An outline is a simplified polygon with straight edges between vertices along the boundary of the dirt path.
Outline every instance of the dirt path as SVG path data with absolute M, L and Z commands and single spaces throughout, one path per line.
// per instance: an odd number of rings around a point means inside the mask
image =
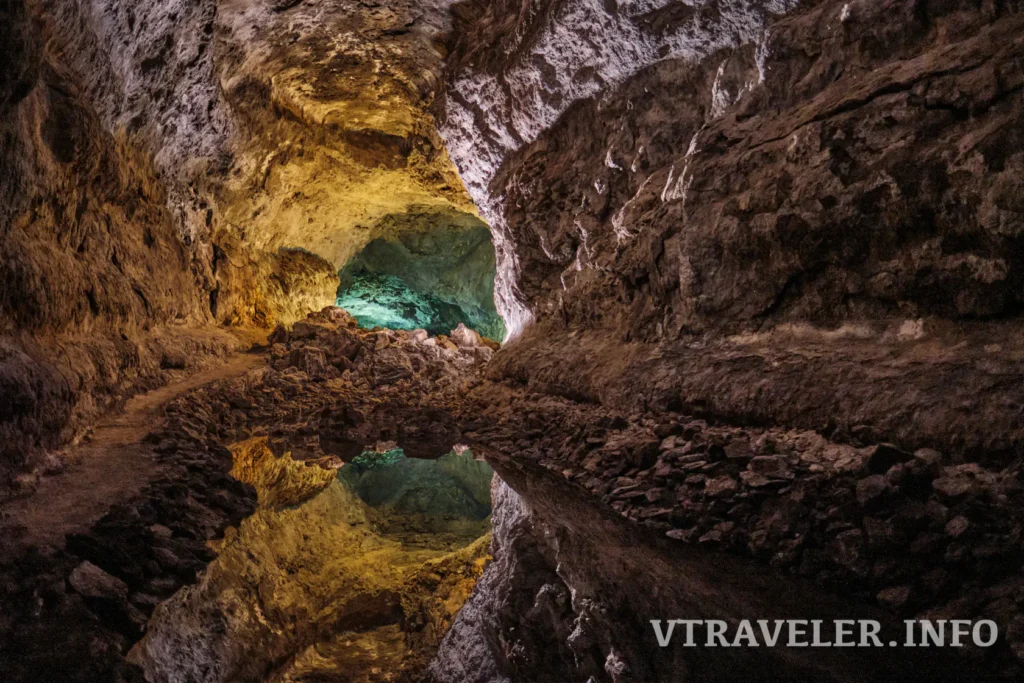
M 44 478 L 31 496 L 6 503 L 0 509 L 5 516 L 0 523 L 0 534 L 10 534 L 13 527 L 18 527 L 18 546 L 62 546 L 67 533 L 85 530 L 113 505 L 131 498 L 164 471 L 150 445 L 141 441 L 162 419 L 164 405 L 177 396 L 214 381 L 239 375 L 265 362 L 262 354 L 238 354 L 222 366 L 132 398 L 121 412 L 107 417 L 98 423 L 89 440 L 66 450 L 65 455 L 70 464 L 61 475 Z

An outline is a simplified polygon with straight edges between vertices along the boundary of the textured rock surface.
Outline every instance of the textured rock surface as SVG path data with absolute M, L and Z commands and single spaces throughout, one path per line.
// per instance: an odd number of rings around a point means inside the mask
M 560 0 L 429 2 L 39 0 L 0 8 L 0 267 L 9 285 L 0 298 L 0 436 L 4 469 L 45 464 L 40 451 L 69 438 L 90 415 L 228 345 L 223 335 L 196 331 L 210 322 L 273 327 L 266 370 L 176 401 L 153 446 L 177 469 L 56 553 L 16 557 L 3 569 L 4 647 L 25 657 L 0 663 L 14 681 L 88 661 L 75 675 L 139 677 L 121 658 L 156 603 L 196 576 L 213 556 L 206 542 L 250 508 L 253 493 L 229 479 L 223 443 L 264 437 L 240 476 L 262 486 L 276 476 L 304 475 L 221 549 L 224 573 L 207 573 L 146 645 L 158 670 L 210 666 L 215 675 L 303 680 L 348 661 L 412 671 L 452 620 L 451 605 L 409 606 L 386 592 L 402 581 L 431 583 L 461 604 L 468 582 L 382 573 L 363 614 L 380 628 L 338 634 L 336 615 L 315 612 L 329 635 L 275 613 L 281 636 L 257 618 L 251 605 L 293 579 L 276 563 L 282 519 L 312 528 L 340 509 L 330 471 L 371 447 L 436 458 L 463 442 L 488 455 L 520 497 L 499 486 L 493 564 L 430 670 L 437 680 L 634 681 L 767 676 L 785 680 L 876 679 L 922 665 L 932 677 L 1020 678 L 1024 597 L 1020 581 L 1024 380 L 1020 114 L 1023 15 L 1018 2 L 709 2 Z M 337 309 L 303 317 L 331 300 L 337 270 L 374 239 L 413 244 L 433 225 L 475 225 L 473 200 L 492 227 L 497 256 L 497 302 L 516 341 L 494 355 L 493 347 L 465 328 L 431 338 L 425 331 L 364 331 Z M 994 619 L 1003 635 L 994 648 L 916 662 L 912 652 L 702 656 L 655 650 L 645 619 L 696 614 L 732 617 L 796 606 L 830 616 L 856 613 Z M 192 624 L 211 632 L 220 620 L 245 636 L 214 639 L 186 662 L 166 652 Z M 319 587 L 293 603 L 302 615 L 348 601 Z M 288 556 L 302 567 L 331 568 L 317 538 Z M 55 632 L 67 643 L 52 662 L 44 657 Z M 362 536 L 339 515 L 340 544 Z M 266 651 L 248 661 L 238 643 L 248 638 Z M 415 639 L 416 661 L 403 662 L 402 637 Z M 398 608 L 424 622 L 395 623 Z M 247 596 L 232 618 L 230 593 Z
M 422 226 L 397 233 L 395 240 L 378 239 L 371 242 L 354 258 L 348 262 L 342 272 L 342 293 L 346 292 L 347 279 L 362 273 L 381 274 L 399 278 L 414 291 L 433 296 L 458 307 L 469 326 L 492 339 L 503 340 L 506 332 L 494 304 L 495 256 L 487 226 L 475 218 L 454 224 L 442 217 L 427 216 L 422 219 L 428 223 L 429 231 Z M 453 328 L 449 327 L 442 330 L 445 334 Z
M 519 496 L 502 483 L 495 491 L 493 560 L 452 627 L 428 673 L 428 681 L 471 683 L 510 681 L 729 681 L 742 677 L 778 681 L 853 680 L 872 681 L 905 675 L 955 681 L 974 675 L 971 665 L 943 657 L 949 652 L 930 652 L 922 656 L 912 652 L 783 648 L 658 648 L 648 619 L 664 619 L 666 614 L 685 614 L 687 618 L 768 618 L 781 611 L 792 617 L 828 619 L 835 612 L 868 618 L 871 612 L 835 602 L 807 588 L 784 582 L 743 562 L 690 552 L 646 536 L 643 531 L 603 514 L 604 508 L 527 464 L 498 456 L 492 460 L 506 482 L 523 492 Z
M 418 226 L 405 213 L 456 223 L 472 220 L 475 211 L 439 139 L 429 110 L 443 55 L 437 42 L 449 24 L 445 3 L 392 3 L 384 7 L 355 2 L 250 3 L 207 0 L 125 3 L 114 0 L 16 1 L 1 8 L 3 53 L 0 57 L 0 270 L 6 286 L 0 301 L 0 385 L 12 399 L 0 409 L 0 467 L 4 481 L 36 465 L 42 451 L 66 442 L 99 412 L 116 406 L 126 395 L 166 380 L 162 367 L 185 358 L 191 370 L 236 344 L 232 338 L 190 331 L 213 322 L 271 328 L 333 303 L 337 270 L 369 241 Z
M 660 341 L 710 329 L 748 329 L 787 320 L 827 323 L 890 316 L 972 318 L 1013 314 L 1020 299 L 1017 215 L 1009 198 L 1016 193 L 1014 139 L 1019 120 L 1016 28 L 1020 20 L 1010 8 L 935 7 L 915 12 L 913 3 L 860 4 L 814 3 L 771 23 L 766 42 L 754 23 L 733 35 L 747 44 L 715 46 L 710 29 L 706 53 L 631 62 L 631 72 L 586 89 L 592 97 L 553 97 L 566 114 L 555 122 L 531 93 L 532 58 L 543 52 L 542 37 L 519 52 L 486 51 L 465 39 L 454 48 L 444 130 L 466 181 L 514 254 L 501 253 L 505 277 L 519 273 L 514 285 L 531 317 L 561 319 L 573 326 L 613 325 L 632 337 Z M 556 33 L 573 22 L 615 44 L 604 10 L 579 1 L 545 14 L 518 16 L 528 27 L 504 39 Z M 500 83 L 512 92 L 512 100 L 494 96 L 484 124 L 470 125 L 463 107 L 468 84 Z M 549 81 L 572 78 L 572 47 L 551 48 Z M 461 35 L 494 29 L 496 8 L 475 18 Z M 517 143 L 486 155 L 482 141 L 517 138 Z M 622 6 L 616 20 L 649 26 Z M 722 18 L 738 9 L 718 2 Z M 471 147 L 460 145 L 466 135 L 476 136 Z
M 5 283 L 0 298 L 0 448 L 0 488 L 5 488 L 9 470 L 32 468 L 42 448 L 52 448 L 72 437 L 100 411 L 116 405 L 133 393 L 167 380 L 166 369 L 202 366 L 204 357 L 223 354 L 238 343 L 228 335 L 193 330 L 210 322 L 205 280 L 168 209 L 167 189 L 151 156 L 145 153 L 129 131 L 104 127 L 104 112 L 92 84 L 83 82 L 74 71 L 74 58 L 87 59 L 87 52 L 69 52 L 53 37 L 75 12 L 70 6 L 39 3 L 31 15 L 19 1 L 0 7 L 0 141 L 0 278 Z
M 1020 608 L 1015 587 L 1020 554 L 1019 477 L 1024 446 L 1021 429 L 1021 215 L 1012 198 L 1019 192 L 1021 17 L 1017 4 L 811 2 L 755 8 L 736 3 L 598 3 L 572 1 L 460 5 L 439 118 L 452 157 L 496 235 L 499 306 L 517 339 L 502 348 L 487 372 L 492 382 L 518 383 L 542 405 L 557 396 L 585 412 L 577 434 L 548 435 L 568 418 L 559 410 L 514 419 L 501 452 L 520 460 L 533 460 L 602 497 L 605 504 L 684 543 L 755 555 L 781 568 L 903 614 L 994 614 L 1016 635 Z M 687 414 L 682 430 L 629 427 L 630 435 L 597 434 L 593 403 L 616 415 Z M 999 655 L 1013 672 L 1020 647 L 1013 636 Z M 964 523 L 982 499 L 985 532 Z M 970 551 L 960 543 L 974 529 Z
M 196 674 L 203 681 L 236 674 L 246 680 L 300 680 L 307 669 L 371 670 L 382 662 L 413 679 L 425 666 L 483 568 L 487 547 L 487 511 L 478 480 L 490 476 L 485 465 L 448 458 L 435 463 L 451 494 L 462 495 L 463 508 L 423 516 L 415 494 L 392 508 L 371 509 L 335 476 L 343 460 L 387 440 L 414 454 L 436 458 L 449 453 L 461 434 L 451 414 L 494 351 L 489 347 L 399 332 L 359 330 L 345 312 L 330 308 L 275 334 L 276 347 L 265 355 L 267 366 L 195 389 L 167 403 L 164 422 L 145 437 L 164 473 L 134 497 L 116 502 L 97 523 L 69 536 L 63 549 L 20 544 L 18 530 L 5 526 L 0 549 L 0 676 L 6 681 L 142 681 L 142 673 L 124 659 L 129 649 L 148 633 L 138 660 L 147 671 Z M 205 646 L 182 649 L 177 644 L 196 632 Z M 173 597 L 156 621 L 149 622 L 155 607 Z M 258 604 L 265 604 L 271 627 L 257 617 Z M 261 643 L 258 657 L 251 651 L 253 642 Z M 240 442 L 234 453 L 223 445 Z M 217 623 L 232 625 L 225 635 Z

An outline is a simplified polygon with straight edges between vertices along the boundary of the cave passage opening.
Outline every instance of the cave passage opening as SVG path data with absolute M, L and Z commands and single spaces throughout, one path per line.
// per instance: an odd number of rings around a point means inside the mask
M 466 546 L 487 534 L 490 529 L 492 469 L 485 461 L 477 460 L 469 449 L 458 447 L 444 456 L 429 459 L 407 456 L 402 448 L 365 452 L 339 470 L 339 479 L 376 513 L 376 522 L 382 534 L 400 541 L 404 545 L 449 551 Z
M 381 327 L 406 330 L 423 329 L 432 335 L 447 334 L 462 324 L 491 339 L 499 341 L 505 337 L 505 325 L 496 308 L 494 298 L 496 259 L 489 229 L 485 223 L 470 214 L 412 214 L 390 215 L 383 220 L 379 237 L 371 241 L 340 270 L 336 305 L 347 310 L 363 328 Z

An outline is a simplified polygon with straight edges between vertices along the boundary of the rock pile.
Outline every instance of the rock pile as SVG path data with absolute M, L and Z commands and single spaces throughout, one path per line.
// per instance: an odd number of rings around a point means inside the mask
M 122 654 L 140 637 L 155 606 L 192 582 L 216 555 L 209 542 L 251 515 L 256 508 L 257 491 L 231 475 L 255 482 L 269 504 L 286 504 L 314 494 L 346 458 L 390 440 L 412 455 L 438 457 L 450 451 L 462 435 L 452 415 L 471 387 L 480 383 L 479 374 L 494 349 L 472 331 L 461 327 L 451 339 L 418 331 L 361 330 L 345 311 L 330 306 L 287 329 L 280 326 L 272 335 L 267 367 L 193 390 L 167 404 L 165 421 L 145 438 L 168 471 L 133 500 L 115 506 L 86 533 L 68 536 L 65 550 L 24 553 L 15 539 L 5 539 L 0 558 L 0 646 L 4 652 L 22 652 L 18 658 L 0 657 L 0 679 L 13 682 L 46 679 L 70 681 L 140 680 L 138 671 L 124 663 Z M 226 445 L 255 437 L 277 455 L 290 450 L 297 461 L 292 468 L 315 468 L 303 490 L 271 493 L 266 481 L 246 475 L 253 467 L 235 463 Z
M 1024 531 L 1024 491 L 1019 460 L 988 468 L 976 462 L 957 462 L 929 448 L 908 452 L 886 443 L 860 447 L 832 442 L 816 432 L 723 426 L 676 414 L 622 416 L 599 407 L 490 385 L 476 392 L 477 408 L 495 420 L 466 431 L 466 441 L 483 452 L 535 462 L 589 492 L 626 517 L 681 542 L 758 558 L 780 571 L 807 579 L 836 593 L 910 617 L 995 619 L 1005 639 L 984 654 L 1001 660 L 1008 671 L 1019 671 L 1024 657 L 1024 579 L 1020 577 L 1022 535 Z

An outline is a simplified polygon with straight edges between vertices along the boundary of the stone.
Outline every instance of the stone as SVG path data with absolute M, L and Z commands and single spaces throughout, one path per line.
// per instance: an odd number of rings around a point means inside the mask
M 73 570 L 69 578 L 69 583 L 74 590 L 84 597 L 112 600 L 123 600 L 127 598 L 128 592 L 128 585 L 120 579 L 106 572 L 88 561 L 84 561 Z
M 778 479 L 790 479 L 794 476 L 788 467 L 784 459 L 777 456 L 757 456 L 752 458 L 748 464 L 748 469 L 755 474 Z
M 726 458 L 736 460 L 750 460 L 754 455 L 749 441 L 737 439 L 729 442 L 724 447 Z
M 880 605 L 885 608 L 895 611 L 902 610 L 907 604 L 910 598 L 912 591 L 912 587 L 904 585 L 884 589 L 879 592 L 876 597 Z
M 723 539 L 723 531 L 716 529 L 712 529 L 704 534 L 698 539 L 698 543 L 703 544 L 719 544 Z
M 867 458 L 867 466 L 870 471 L 877 474 L 883 474 L 890 470 L 893 466 L 904 463 L 910 460 L 914 457 L 911 453 L 906 452 L 891 444 L 884 443 L 875 445 L 871 448 Z
M 937 479 L 932 482 L 932 487 L 940 497 L 946 500 L 957 500 L 976 492 L 977 488 L 975 482 L 965 476 L 957 476 L 948 476 Z
M 890 521 L 869 516 L 863 518 L 863 527 L 867 536 L 868 546 L 873 552 L 888 552 L 899 546 L 899 539 L 894 526 Z
M 970 521 L 965 517 L 961 515 L 955 517 L 948 522 L 945 527 L 945 531 L 947 535 L 953 538 L 958 538 L 964 534 L 970 527 Z
M 748 471 L 740 472 L 740 477 L 744 484 L 753 488 L 759 488 L 771 485 L 773 483 L 777 483 L 777 480 L 769 479 L 768 477 Z
M 293 349 L 290 353 L 289 360 L 290 365 L 299 369 L 306 373 L 310 379 L 323 379 L 327 374 L 328 367 L 325 350 L 319 348 L 310 346 L 305 347 Z
M 450 337 L 460 348 L 470 348 L 482 346 L 483 344 L 481 336 L 474 330 L 467 327 L 461 322 L 455 330 L 451 330 Z
M 889 491 L 889 486 L 884 476 L 877 474 L 863 478 L 856 483 L 856 498 L 858 503 L 862 506 L 867 506 L 878 501 L 881 498 Z
M 914 459 L 923 466 L 930 469 L 937 469 L 942 463 L 942 455 L 938 450 L 923 448 L 914 452 Z
M 705 483 L 704 491 L 710 498 L 719 498 L 729 496 L 736 492 L 738 485 L 735 479 L 727 475 L 708 479 Z
M 833 540 L 829 547 L 831 557 L 834 562 L 860 576 L 866 575 L 868 571 L 864 558 L 864 542 L 863 533 L 858 529 L 852 529 L 838 534 Z
M 653 503 L 661 501 L 665 499 L 667 495 L 667 490 L 662 487 L 659 487 L 646 490 L 646 497 L 649 502 Z

